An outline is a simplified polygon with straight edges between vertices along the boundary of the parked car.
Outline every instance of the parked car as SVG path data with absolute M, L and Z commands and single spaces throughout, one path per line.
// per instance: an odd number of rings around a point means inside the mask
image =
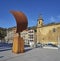
M 41 47 L 42 49 L 43 45 L 44 44 L 39 43 L 37 43 L 37 47 Z
M 47 45 L 47 46 L 56 47 L 57 47 L 57 46 L 51 43 L 50 43 L 48 44 Z

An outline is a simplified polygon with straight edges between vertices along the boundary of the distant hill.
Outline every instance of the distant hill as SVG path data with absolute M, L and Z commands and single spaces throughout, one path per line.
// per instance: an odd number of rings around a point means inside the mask
M 28 27 L 29 31 L 31 29 L 36 29 L 36 26 L 31 26 L 33 27 Z
M 33 27 L 28 27 L 28 30 L 32 29 L 36 29 L 36 26 L 31 26 Z M 16 26 L 8 28 L 8 30 L 13 30 L 11 29 L 16 28 Z

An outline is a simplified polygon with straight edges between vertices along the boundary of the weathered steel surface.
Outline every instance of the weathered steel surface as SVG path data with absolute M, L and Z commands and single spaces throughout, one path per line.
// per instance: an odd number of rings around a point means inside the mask
M 27 28 L 28 23 L 27 18 L 24 13 L 16 11 L 9 11 L 12 13 L 16 20 L 17 26 L 17 32 L 16 30 L 17 33 L 21 32 Z

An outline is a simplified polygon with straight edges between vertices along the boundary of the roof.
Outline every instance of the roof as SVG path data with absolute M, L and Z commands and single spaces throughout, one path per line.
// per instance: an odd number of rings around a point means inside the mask
M 47 26 L 58 25 L 60 24 L 60 23 L 50 23 L 46 25 L 44 26 Z
M 50 24 L 46 24 L 42 26 L 43 27 L 51 26 L 55 25 L 59 25 L 60 23 L 48 23 Z M 41 27 L 40 27 L 40 28 L 41 28 Z

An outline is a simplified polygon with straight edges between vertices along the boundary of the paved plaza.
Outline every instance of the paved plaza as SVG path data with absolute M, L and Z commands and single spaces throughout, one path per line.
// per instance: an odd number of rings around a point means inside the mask
M 26 48 L 26 51 L 25 52 L 20 54 L 16 54 L 12 53 L 12 50 L 8 50 L 6 51 L 0 52 L 0 61 L 60 61 L 60 49 L 54 49 L 40 48 L 36 48 L 30 49 L 32 48 Z

